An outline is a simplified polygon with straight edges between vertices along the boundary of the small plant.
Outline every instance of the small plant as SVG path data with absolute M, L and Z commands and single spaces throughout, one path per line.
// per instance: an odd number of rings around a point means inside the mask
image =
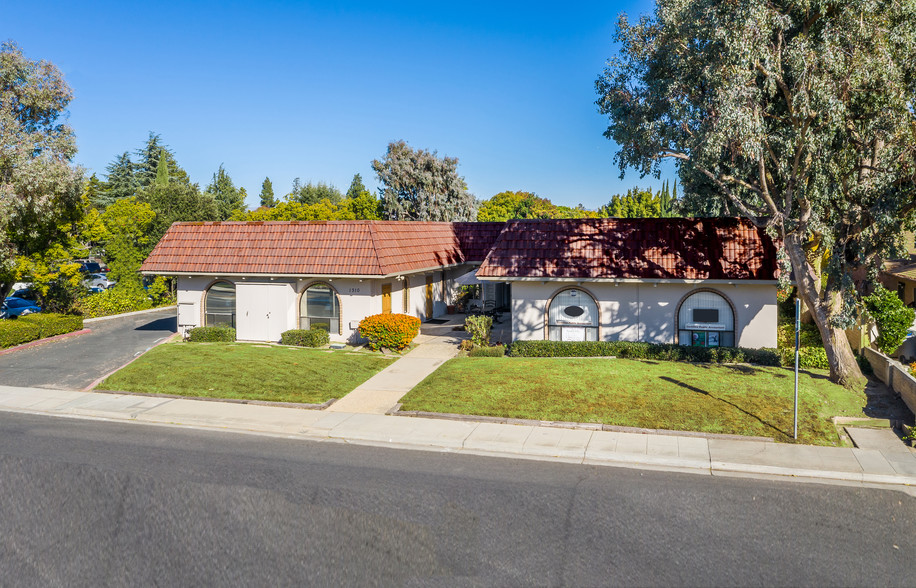
M 863 301 L 866 309 L 875 321 L 879 334 L 875 342 L 879 350 L 889 356 L 904 342 L 907 332 L 913 323 L 916 311 L 905 306 L 902 300 L 893 292 L 878 285 L 872 295 L 865 297 Z
M 404 349 L 419 334 L 420 322 L 419 318 L 403 314 L 379 314 L 366 317 L 359 324 L 359 332 L 362 337 L 369 340 L 368 346 L 373 350 L 384 348 L 399 350 Z
M 490 334 L 493 322 L 492 317 L 481 315 L 467 317 L 465 323 L 465 330 L 471 334 L 471 340 L 475 346 L 488 347 L 490 343 Z
M 233 327 L 215 326 L 208 327 L 198 327 L 190 329 L 187 335 L 188 341 L 193 342 L 234 342 L 236 339 L 236 331 Z
M 462 351 L 470 351 L 475 348 L 474 347 L 474 343 L 469 340 L 462 340 L 459 344 L 459 350 Z
M 308 330 L 298 329 L 285 331 L 281 335 L 280 343 L 284 345 L 290 345 L 304 347 L 321 347 L 328 344 L 330 341 L 328 330 L 314 327 Z

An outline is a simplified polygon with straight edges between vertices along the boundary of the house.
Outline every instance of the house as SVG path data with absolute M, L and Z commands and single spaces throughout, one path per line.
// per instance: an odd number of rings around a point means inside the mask
M 484 297 L 510 308 L 513 339 L 592 340 L 626 340 L 711 346 L 776 347 L 776 249 L 771 239 L 744 219 L 594 219 L 510 221 L 506 223 L 373 221 L 175 223 L 141 267 L 143 274 L 177 276 L 179 328 L 225 324 L 235 326 L 239 340 L 277 341 L 285 329 L 326 327 L 335 341 L 357 340 L 357 323 L 366 316 L 386 312 L 406 313 L 427 320 L 444 315 L 462 277 L 473 271 L 484 284 Z
M 882 270 L 879 275 L 879 280 L 885 288 L 896 292 L 898 296 L 907 306 L 916 307 L 916 240 L 913 232 L 905 232 L 903 236 L 907 257 L 885 261 Z

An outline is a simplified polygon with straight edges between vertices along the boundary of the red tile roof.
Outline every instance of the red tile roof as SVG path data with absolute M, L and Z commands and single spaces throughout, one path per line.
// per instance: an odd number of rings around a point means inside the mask
M 678 219 L 593 219 L 509 221 L 477 273 L 478 277 L 684 279 L 740 279 L 775 280 L 777 274 L 776 249 L 773 242 L 764 232 L 745 220 L 732 218 Z
M 287 275 L 386 275 L 469 262 L 482 262 L 504 223 L 472 223 L 369 221 L 279 222 L 206 222 L 173 224 L 144 263 L 140 271 L 152 273 L 268 274 Z

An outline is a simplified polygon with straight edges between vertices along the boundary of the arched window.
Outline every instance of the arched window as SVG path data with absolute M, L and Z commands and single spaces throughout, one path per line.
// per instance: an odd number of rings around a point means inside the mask
M 300 329 L 322 328 L 327 330 L 331 333 L 340 333 L 340 317 L 339 306 L 336 293 L 329 285 L 322 283 L 317 283 L 308 287 L 300 299 Z
M 206 294 L 205 301 L 205 326 L 225 326 L 236 327 L 236 291 L 234 283 L 223 281 L 218 281 L 211 285 Z
M 599 311 L 597 303 L 586 291 L 578 289 L 568 289 L 560 292 L 553 298 L 548 309 L 548 339 L 564 341 L 596 341 L 598 337 Z
M 731 304 L 721 295 L 712 291 L 698 291 L 684 299 L 678 311 L 678 342 L 682 345 L 713 347 L 719 346 L 726 347 L 735 347 L 735 318 Z

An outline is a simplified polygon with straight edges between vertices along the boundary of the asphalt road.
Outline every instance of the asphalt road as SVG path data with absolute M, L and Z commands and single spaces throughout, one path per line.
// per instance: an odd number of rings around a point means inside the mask
M 177 318 L 175 308 L 167 308 L 160 311 L 90 323 L 86 325 L 92 332 L 88 334 L 67 338 L 0 356 L 0 385 L 81 390 L 97 379 L 120 367 L 158 342 L 177 331 Z
M 0 584 L 18 586 L 272 585 L 577 586 L 608 585 L 793 585 L 912 585 L 916 547 L 916 498 L 898 491 L 656 472 L 372 448 L 185 429 L 0 413 Z

